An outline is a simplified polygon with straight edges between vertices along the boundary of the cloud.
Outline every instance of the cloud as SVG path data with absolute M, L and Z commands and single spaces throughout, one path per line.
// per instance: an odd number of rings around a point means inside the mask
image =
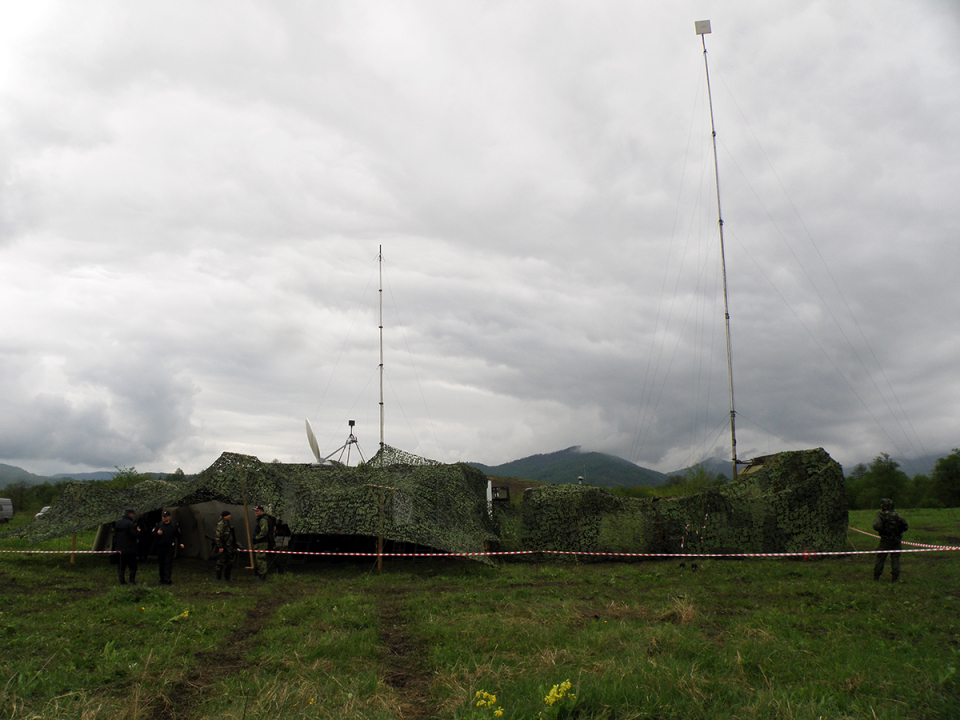
M 367 453 L 379 442 L 379 251 L 383 248 L 386 441 L 427 456 L 495 463 L 573 445 L 605 450 L 664 471 L 727 452 L 729 403 L 712 151 L 700 45 L 692 24 L 715 11 L 702 4 L 610 3 L 585 8 L 532 1 L 508 4 L 410 2 L 307 5 L 58 3 L 4 10 L 0 50 L 0 282 L 3 413 L 0 459 L 29 468 L 141 466 L 199 471 L 225 449 L 292 461 L 309 459 L 301 419 L 311 417 L 326 453 L 343 443 L 350 418 Z M 952 197 L 960 181 L 959 102 L 947 89 L 960 80 L 959 13 L 948 3 L 762 3 L 743 0 L 715 15 L 707 41 L 717 125 L 740 456 L 821 444 L 847 465 L 886 451 L 904 458 L 955 447 L 959 417 L 949 401 L 959 349 L 952 338 L 960 225 Z

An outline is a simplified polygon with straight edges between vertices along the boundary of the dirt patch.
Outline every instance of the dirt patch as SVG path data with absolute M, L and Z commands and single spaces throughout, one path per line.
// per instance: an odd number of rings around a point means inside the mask
M 399 719 L 434 717 L 437 709 L 432 696 L 433 679 L 426 662 L 428 651 L 424 644 L 409 634 L 403 607 L 404 592 L 380 595 L 379 610 L 380 614 L 379 629 L 384 648 L 384 682 L 396 691 L 397 703 L 394 709 Z
M 573 627 L 585 627 L 589 622 L 630 621 L 650 621 L 653 615 L 642 607 L 635 607 L 622 602 L 611 601 L 603 605 L 582 605 L 574 613 Z
M 289 595 L 269 594 L 260 597 L 255 607 L 250 610 L 244 623 L 230 634 L 215 650 L 196 653 L 193 669 L 166 694 L 157 699 L 148 720 L 174 720 L 191 716 L 194 708 L 205 698 L 209 696 L 209 689 L 224 678 L 247 668 L 245 655 L 251 641 L 261 630 L 281 605 L 290 600 Z

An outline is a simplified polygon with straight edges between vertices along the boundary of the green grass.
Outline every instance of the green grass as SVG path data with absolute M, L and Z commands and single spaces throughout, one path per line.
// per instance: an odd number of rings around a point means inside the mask
M 871 582 L 872 555 L 817 560 L 706 560 L 696 572 L 673 561 L 625 563 L 516 563 L 494 567 L 463 560 L 386 559 L 381 574 L 370 563 L 312 562 L 257 585 L 251 573 L 237 569 L 233 585 L 215 582 L 211 564 L 191 559 L 176 562 L 173 587 L 158 587 L 155 564 L 141 566 L 138 587 L 118 586 L 114 567 L 98 556 L 0 554 L 0 718 L 428 718 L 493 718 L 498 707 L 506 718 L 564 717 L 585 719 L 752 718 L 960 718 L 960 552 L 904 554 L 901 584 Z M 960 545 L 960 510 L 903 511 L 911 525 L 907 541 Z M 551 688 L 570 679 L 569 695 L 552 707 L 543 702 Z M 873 511 L 851 512 L 851 525 L 869 530 Z M 850 532 L 852 546 L 871 550 L 876 540 Z M 47 542 L 39 549 L 70 550 L 71 538 Z M 495 706 L 476 706 L 478 690 L 496 695 Z M 78 535 L 78 549 L 90 548 L 94 533 Z M 20 541 L 2 540 L 0 549 L 22 549 Z

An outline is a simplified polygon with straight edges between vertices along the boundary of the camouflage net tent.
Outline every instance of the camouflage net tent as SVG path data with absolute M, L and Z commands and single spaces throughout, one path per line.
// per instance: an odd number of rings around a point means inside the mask
M 842 467 L 821 448 L 756 458 L 732 483 L 689 497 L 642 499 L 615 496 L 600 488 L 574 485 L 548 486 L 525 490 L 522 506 L 521 544 L 525 549 L 596 552 L 671 553 L 716 553 L 841 551 L 845 548 L 848 517 Z
M 109 489 L 90 483 L 71 483 L 46 514 L 14 534 L 37 542 L 93 528 L 119 519 L 127 506 L 142 512 L 174 507 L 195 506 L 214 501 L 234 506 L 262 505 L 294 534 L 369 536 L 451 552 L 484 552 L 486 543 L 497 539 L 497 528 L 487 508 L 485 475 L 464 464 L 441 464 L 387 446 L 359 467 L 264 463 L 252 456 L 224 452 L 214 464 L 197 475 L 178 480 L 147 480 L 127 489 Z

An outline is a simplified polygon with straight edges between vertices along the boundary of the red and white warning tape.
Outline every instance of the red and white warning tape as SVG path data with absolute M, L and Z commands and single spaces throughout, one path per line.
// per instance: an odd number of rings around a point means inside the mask
M 908 545 L 922 548 L 939 549 L 956 550 L 957 548 L 952 546 L 934 545 L 930 544 L 907 542 L 909 541 L 901 541 L 903 545 Z M 879 536 L 856 528 L 850 527 L 849 529 L 875 539 L 879 539 Z
M 875 550 L 779 552 L 773 553 L 646 553 L 539 550 L 452 553 L 448 552 L 420 553 L 335 552 L 273 550 L 254 550 L 240 549 L 242 553 L 259 552 L 273 554 L 311 556 L 372 557 L 380 556 L 393 558 L 410 557 L 489 557 L 531 555 L 568 555 L 604 557 L 657 558 L 805 558 L 836 556 L 867 555 L 890 551 Z M 116 551 L 70 550 L 0 550 L 0 553 L 33 554 L 111 554 Z M 931 545 L 905 542 L 904 544 L 916 547 L 895 551 L 902 553 L 960 551 L 960 546 Z M 874 538 L 879 537 L 853 527 L 849 529 Z

